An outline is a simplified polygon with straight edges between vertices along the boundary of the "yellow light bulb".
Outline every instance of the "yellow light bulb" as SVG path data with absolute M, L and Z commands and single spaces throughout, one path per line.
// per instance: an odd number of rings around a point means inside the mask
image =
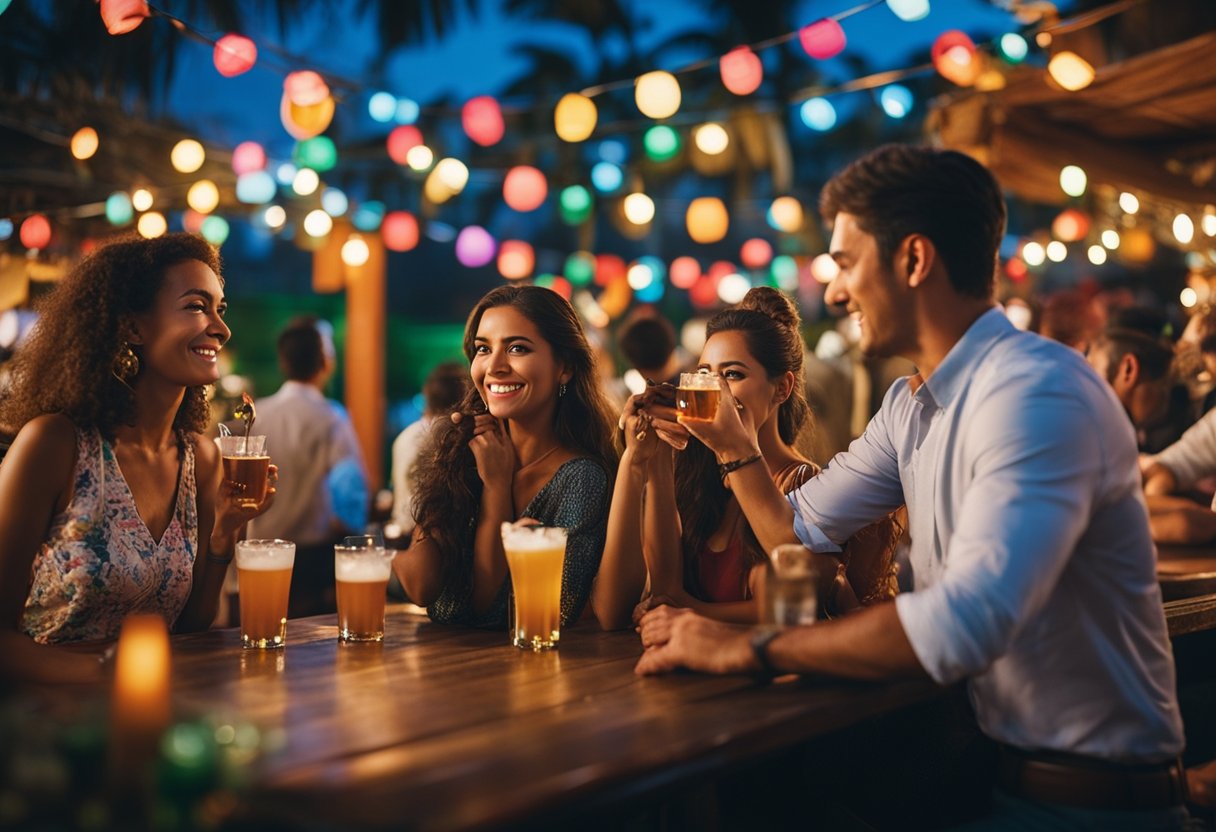
M 94 128 L 87 126 L 79 129 L 72 137 L 70 143 L 70 151 L 77 160 L 85 160 L 92 157 L 96 152 L 99 146 L 99 136 Z
M 199 142 L 192 139 L 186 139 L 178 142 L 171 151 L 171 163 L 175 170 L 184 173 L 192 173 L 198 171 L 205 161 L 205 150 Z

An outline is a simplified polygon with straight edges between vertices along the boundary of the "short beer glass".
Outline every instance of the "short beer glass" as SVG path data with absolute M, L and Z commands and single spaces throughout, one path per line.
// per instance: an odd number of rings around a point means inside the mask
M 765 579 L 764 592 L 763 623 L 779 626 L 792 626 L 815 623 L 817 615 L 817 598 L 816 571 L 811 550 L 799 544 L 784 544 L 774 548 L 770 554 L 770 563 Z
M 377 642 L 383 640 L 384 632 L 386 595 L 394 552 L 379 545 L 336 545 L 335 550 L 335 572 L 339 639 L 344 642 Z
M 247 436 L 230 435 L 218 437 L 222 458 L 224 478 L 239 485 L 240 492 L 237 499 L 239 504 L 248 507 L 257 506 L 265 499 L 268 483 L 267 477 L 270 458 L 265 451 L 265 435 Z
M 295 554 L 295 543 L 275 539 L 237 541 L 235 559 L 238 572 L 241 640 L 243 648 L 281 648 L 285 646 L 286 625 L 290 587 Z
M 716 374 L 703 373 L 681 373 L 676 395 L 676 405 L 680 420 L 712 421 L 715 417 L 719 406 L 721 378 Z
M 561 590 L 567 532 L 560 528 L 504 523 L 502 527 L 503 543 L 512 581 L 514 611 L 511 626 L 511 640 L 516 647 L 540 651 L 557 647 L 560 636 Z

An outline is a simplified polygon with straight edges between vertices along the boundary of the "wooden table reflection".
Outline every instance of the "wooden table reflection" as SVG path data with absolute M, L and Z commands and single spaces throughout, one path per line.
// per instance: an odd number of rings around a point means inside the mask
M 384 644 L 339 644 L 334 616 L 289 621 L 287 649 L 276 652 L 241 651 L 235 629 L 174 638 L 174 701 L 179 710 L 231 712 L 234 719 L 251 720 L 267 731 L 282 731 L 283 749 L 264 760 L 246 806 L 249 818 L 334 828 L 362 824 L 432 829 L 480 828 L 527 822 L 562 822 L 678 786 L 870 718 L 932 698 L 940 691 L 929 682 L 871 685 L 793 679 L 770 685 L 750 678 L 717 678 L 686 674 L 642 679 L 632 672 L 642 648 L 633 632 L 604 633 L 587 623 L 566 631 L 559 651 L 536 654 L 508 646 L 506 634 L 435 625 L 422 616 L 399 607 L 390 609 Z

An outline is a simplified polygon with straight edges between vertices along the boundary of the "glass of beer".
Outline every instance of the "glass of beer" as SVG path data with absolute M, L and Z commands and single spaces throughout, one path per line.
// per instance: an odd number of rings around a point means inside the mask
M 681 373 L 679 386 L 676 392 L 676 404 L 679 420 L 690 420 L 712 421 L 716 416 L 720 399 L 720 378 L 717 374 L 703 373 Z
M 241 640 L 243 648 L 284 648 L 289 594 L 295 554 L 295 544 L 284 539 L 237 541 L 235 559 L 238 572 Z
M 394 551 L 385 549 L 383 545 L 344 545 L 335 545 L 335 570 L 339 640 L 345 642 L 383 641 L 384 633 L 386 593 Z
M 265 436 L 244 436 L 230 435 L 218 437 L 220 446 L 225 480 L 235 483 L 239 486 L 238 502 L 244 506 L 257 506 L 265 499 L 268 483 L 267 475 L 271 457 L 265 452 Z
M 513 592 L 513 613 L 511 625 L 511 641 L 517 648 L 539 651 L 557 647 L 560 635 L 560 616 L 561 588 L 567 533 L 565 529 L 532 525 L 504 523 L 502 527 L 503 543 L 511 577 Z
M 816 571 L 811 550 L 799 544 L 784 544 L 774 548 L 770 554 L 770 561 L 765 578 L 761 613 L 762 623 L 780 626 L 792 626 L 815 623 L 817 615 L 817 600 Z

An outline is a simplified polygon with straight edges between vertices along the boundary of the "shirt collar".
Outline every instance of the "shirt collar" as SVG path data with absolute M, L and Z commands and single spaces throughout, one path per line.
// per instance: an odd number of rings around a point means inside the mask
M 280 388 L 280 392 L 290 394 L 288 395 L 303 396 L 315 399 L 325 399 L 324 395 L 312 385 L 304 382 L 293 380 L 285 380 Z
M 999 306 L 995 306 L 975 320 L 934 371 L 924 382 L 922 388 L 940 408 L 947 408 L 971 378 L 980 362 L 993 344 L 1016 330 Z

